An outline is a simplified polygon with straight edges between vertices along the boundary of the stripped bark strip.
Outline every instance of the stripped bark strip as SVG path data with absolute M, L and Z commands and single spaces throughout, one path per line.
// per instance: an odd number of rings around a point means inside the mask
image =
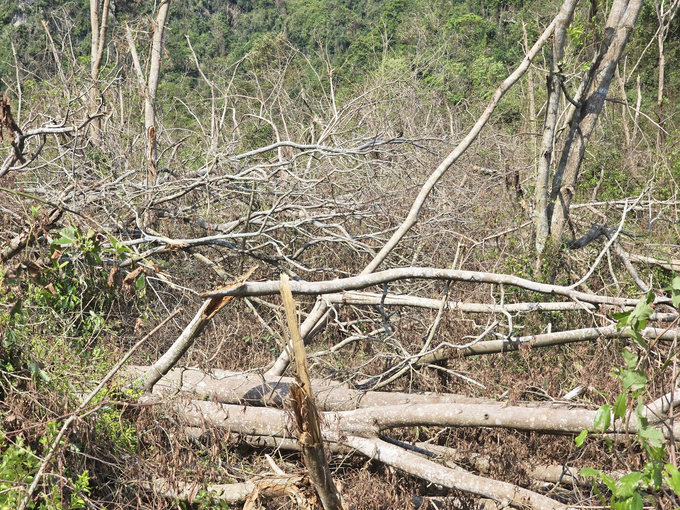
M 304 344 L 301 336 L 297 318 L 295 304 L 290 288 L 288 274 L 281 274 L 280 289 L 294 352 L 295 363 L 297 372 L 296 379 L 297 384 L 291 386 L 291 402 L 299 433 L 299 440 L 302 447 L 303 457 L 309 471 L 311 479 L 325 510 L 342 510 L 343 506 L 341 497 L 332 479 L 331 473 L 325 455 L 318 414 L 314 400 L 311 383 L 308 373 L 307 361 Z
M 4 142 L 3 133 L 3 128 L 6 129 L 8 134 L 10 143 L 13 148 L 14 154 L 12 158 L 13 161 L 19 160 L 22 164 L 26 162 L 21 151 L 18 147 L 17 142 L 17 138 L 23 135 L 21 130 L 14 120 L 11 111 L 11 107 L 9 98 L 5 96 L 0 91 L 0 142 Z

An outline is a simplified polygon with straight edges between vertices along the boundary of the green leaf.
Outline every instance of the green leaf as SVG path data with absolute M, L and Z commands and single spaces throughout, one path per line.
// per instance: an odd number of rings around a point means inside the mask
M 631 311 L 625 311 L 627 312 L 623 312 L 613 313 L 612 315 L 614 319 L 618 321 L 617 328 L 618 329 L 622 329 L 628 325 L 629 316 L 631 315 Z
M 580 434 L 575 438 L 575 444 L 579 447 L 581 447 L 586 438 L 587 438 L 588 432 L 587 430 L 582 430 Z
M 38 376 L 41 369 L 39 364 L 35 361 L 31 361 L 28 367 L 30 372 L 32 376 Z
M 654 490 L 660 490 L 663 481 L 662 478 L 662 472 L 661 463 L 657 462 L 648 461 L 644 467 L 651 466 L 651 478 L 649 475 L 648 477 L 652 482 Z M 665 447 L 662 455 L 665 456 Z
M 53 244 L 60 245 L 73 245 L 73 246 L 77 245 L 78 235 L 77 237 L 77 232 L 76 228 L 72 226 L 68 226 L 61 230 L 61 237 L 53 242 Z
M 671 291 L 671 297 L 674 308 L 680 308 L 680 276 L 676 276 L 673 280 L 671 284 L 665 290 Z
M 138 291 L 142 291 L 146 288 L 145 278 L 143 274 L 141 274 L 136 280 L 136 287 Z
M 631 391 L 636 391 L 644 388 L 648 381 L 646 375 L 638 371 L 630 370 L 624 370 L 622 373 L 622 386 L 624 391 L 633 390 Z
M 637 365 L 638 360 L 638 356 L 633 352 L 627 349 L 623 349 L 622 351 L 622 355 L 627 366 L 627 368 L 632 369 Z
M 632 496 L 628 501 L 627 508 L 630 510 L 643 510 L 643 501 L 641 496 L 639 492 L 635 492 Z
M 635 330 L 645 329 L 646 325 L 646 320 L 653 314 L 654 310 L 650 305 L 654 300 L 655 296 L 651 290 L 645 298 L 640 301 L 630 315 L 628 319 L 628 324 Z
M 669 463 L 665 465 L 666 477 L 666 481 L 671 488 L 672 488 L 676 495 L 680 496 L 680 470 L 674 465 Z
M 630 498 L 637 490 L 642 479 L 642 473 L 638 472 L 633 472 L 623 476 L 617 481 L 615 495 L 619 498 Z
M 606 432 L 609 427 L 611 423 L 611 406 L 607 404 L 601 406 L 596 413 L 594 420 L 594 431 Z
M 591 477 L 595 478 L 599 477 L 600 472 L 599 471 L 595 469 L 590 467 L 585 467 L 587 468 L 582 468 L 579 472 L 581 476 L 586 477 Z
M 600 477 L 603 482 L 613 494 L 616 494 L 616 480 L 612 477 L 608 475 L 605 473 L 600 472 Z
M 614 420 L 619 419 L 624 417 L 626 413 L 627 407 L 627 396 L 624 392 L 618 395 L 618 396 L 614 405 Z
M 631 338 L 639 345 L 645 349 L 647 349 L 648 345 L 646 341 L 642 336 L 638 330 L 639 329 L 631 329 L 630 332 Z M 645 326 L 646 328 L 646 322 L 644 325 L 640 326 L 640 329 L 644 329 Z
M 638 431 L 639 436 L 643 438 L 654 448 L 661 448 L 665 443 L 665 438 L 662 432 L 655 428 L 651 428 L 645 427 Z

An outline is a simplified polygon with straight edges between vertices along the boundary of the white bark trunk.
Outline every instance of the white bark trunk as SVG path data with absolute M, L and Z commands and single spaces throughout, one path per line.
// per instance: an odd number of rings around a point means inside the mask
M 509 285 L 545 294 L 564 296 L 575 300 L 593 304 L 605 304 L 617 306 L 636 306 L 639 300 L 589 294 L 576 291 L 568 287 L 540 283 L 510 275 L 481 272 L 446 269 L 406 267 L 353 277 L 322 282 L 290 281 L 292 294 L 320 295 L 360 289 L 404 279 L 433 279 Z M 258 296 L 279 294 L 278 281 L 268 281 L 264 282 L 248 282 L 222 290 L 213 291 L 202 294 L 205 298 L 228 296 Z M 670 303 L 670 298 L 656 298 L 655 303 Z
M 156 166 L 157 162 L 156 143 L 156 125 L 155 121 L 156 109 L 156 95 L 160 76 L 160 72 L 162 57 L 162 45 L 163 35 L 169 7 L 169 0 L 161 0 L 158 10 L 153 34 L 150 65 L 145 94 L 145 132 L 147 139 L 147 149 L 146 153 L 147 167 L 147 186 L 154 186 L 157 172 Z
M 605 101 L 616 68 L 627 43 L 641 8 L 643 0 L 617 0 L 613 3 L 604 33 L 606 37 L 601 46 L 600 55 L 586 78 L 588 83 L 586 92 L 581 100 L 582 105 L 575 113 L 553 182 L 550 207 L 554 207 L 551 214 L 551 237 L 556 241 L 560 241 L 574 192 L 579 172 L 589 140 Z

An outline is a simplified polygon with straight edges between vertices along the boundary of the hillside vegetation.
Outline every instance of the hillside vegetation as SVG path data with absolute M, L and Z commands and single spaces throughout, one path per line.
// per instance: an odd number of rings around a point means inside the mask
M 680 505 L 680 473 L 676 454 L 680 285 L 680 34 L 679 1 L 547 2 L 244 0 L 73 1 L 9 0 L 0 5 L 0 262 L 0 508 L 372 508 L 674 508 Z

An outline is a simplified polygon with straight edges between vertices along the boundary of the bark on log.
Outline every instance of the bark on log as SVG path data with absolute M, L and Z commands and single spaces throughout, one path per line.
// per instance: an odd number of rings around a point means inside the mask
M 455 356 L 467 356 L 517 351 L 522 346 L 533 348 L 595 340 L 599 338 L 630 338 L 630 329 L 619 330 L 614 326 L 599 328 L 590 328 L 528 336 L 497 340 L 482 341 L 463 349 L 458 349 L 450 347 L 446 347 L 419 358 L 414 364 L 434 363 Z M 649 327 L 639 331 L 644 338 L 654 338 L 672 340 L 678 336 L 678 329 L 653 328 Z
M 582 311 L 587 310 L 592 311 L 597 310 L 596 306 L 588 303 L 564 302 L 545 302 L 513 303 L 503 305 L 449 301 L 446 305 L 448 311 L 457 311 L 473 313 L 521 313 L 551 311 Z M 441 300 L 407 295 L 386 295 L 375 293 L 351 291 L 341 293 L 324 295 L 324 299 L 330 303 L 338 304 L 406 306 L 431 309 L 439 309 L 441 305 Z
M 506 482 L 499 481 L 475 475 L 462 470 L 451 469 L 407 451 L 399 447 L 375 438 L 347 437 L 341 441 L 370 458 L 374 459 L 430 482 L 446 487 L 486 497 L 501 502 L 503 506 L 510 505 L 522 508 L 529 508 L 545 510 L 567 510 L 567 506 L 542 495 Z
M 460 470 L 451 469 L 378 439 L 352 436 L 347 436 L 343 431 L 330 427 L 323 431 L 325 439 L 349 446 L 371 458 L 387 464 L 419 478 L 447 487 L 487 497 L 507 504 L 538 509 L 566 509 L 567 507 L 544 496 L 508 483 L 485 478 Z M 207 402 L 191 402 L 192 405 L 178 408 L 185 424 L 202 427 L 206 425 L 227 427 L 231 432 L 237 432 L 242 428 L 247 428 L 246 433 L 265 432 L 259 435 L 291 435 L 287 424 L 288 418 L 284 412 L 272 409 L 220 405 Z M 257 422 L 258 427 L 252 427 Z
M 303 477 L 299 476 L 278 476 L 246 481 L 242 483 L 224 484 L 212 484 L 206 487 L 207 495 L 203 502 L 218 505 L 221 501 L 233 505 L 242 504 L 254 495 L 266 498 L 274 498 L 296 493 L 299 489 L 298 485 L 303 483 Z M 177 481 L 173 482 L 165 479 L 158 479 L 146 485 L 147 487 L 165 498 L 193 503 L 200 491 L 204 489 L 202 484 Z
M 321 282 L 293 281 L 289 283 L 293 294 L 320 295 L 360 289 L 406 279 L 422 279 L 445 280 L 509 285 L 544 294 L 564 296 L 577 301 L 594 304 L 604 304 L 624 307 L 637 305 L 639 300 L 591 294 L 577 291 L 569 287 L 545 284 L 506 274 L 423 267 L 405 267 L 352 277 Z M 268 281 L 264 282 L 249 282 L 205 293 L 200 296 L 206 298 L 232 296 L 236 297 L 274 295 L 279 293 L 278 281 Z M 656 297 L 655 303 L 670 303 L 670 299 L 665 297 Z
M 282 407 L 289 397 L 291 384 L 295 384 L 293 378 L 265 376 L 258 374 L 245 374 L 220 370 L 214 370 L 209 374 L 199 370 L 187 370 L 173 369 L 154 385 L 154 393 L 163 396 L 171 396 L 181 391 L 193 394 L 197 400 L 206 400 L 226 404 L 242 404 L 251 406 Z M 355 390 L 344 384 L 320 380 L 311 380 L 317 406 L 324 411 L 346 411 L 379 406 L 417 404 L 453 404 L 458 403 L 495 404 L 492 400 L 466 397 L 462 395 L 450 394 L 439 395 L 430 393 L 416 394 Z M 124 376 L 134 379 L 149 371 L 149 367 L 139 366 L 130 366 L 125 371 Z
M 428 405 L 389 406 L 341 412 L 327 412 L 322 414 L 322 422 L 326 424 L 323 433 L 326 438 L 333 438 L 333 434 L 343 434 L 370 437 L 389 429 L 420 426 L 512 428 L 518 430 L 566 434 L 577 434 L 584 430 L 592 431 L 596 411 L 577 409 L 558 409 L 470 404 L 457 404 L 443 405 Z M 289 415 L 278 409 L 219 404 L 195 400 L 188 402 L 178 402 L 176 410 L 186 426 L 223 428 L 232 432 L 259 436 L 294 437 L 292 423 Z M 606 433 L 636 433 L 636 421 L 633 415 L 625 428 L 618 420 Z M 674 426 L 674 437 L 680 440 L 680 424 Z

